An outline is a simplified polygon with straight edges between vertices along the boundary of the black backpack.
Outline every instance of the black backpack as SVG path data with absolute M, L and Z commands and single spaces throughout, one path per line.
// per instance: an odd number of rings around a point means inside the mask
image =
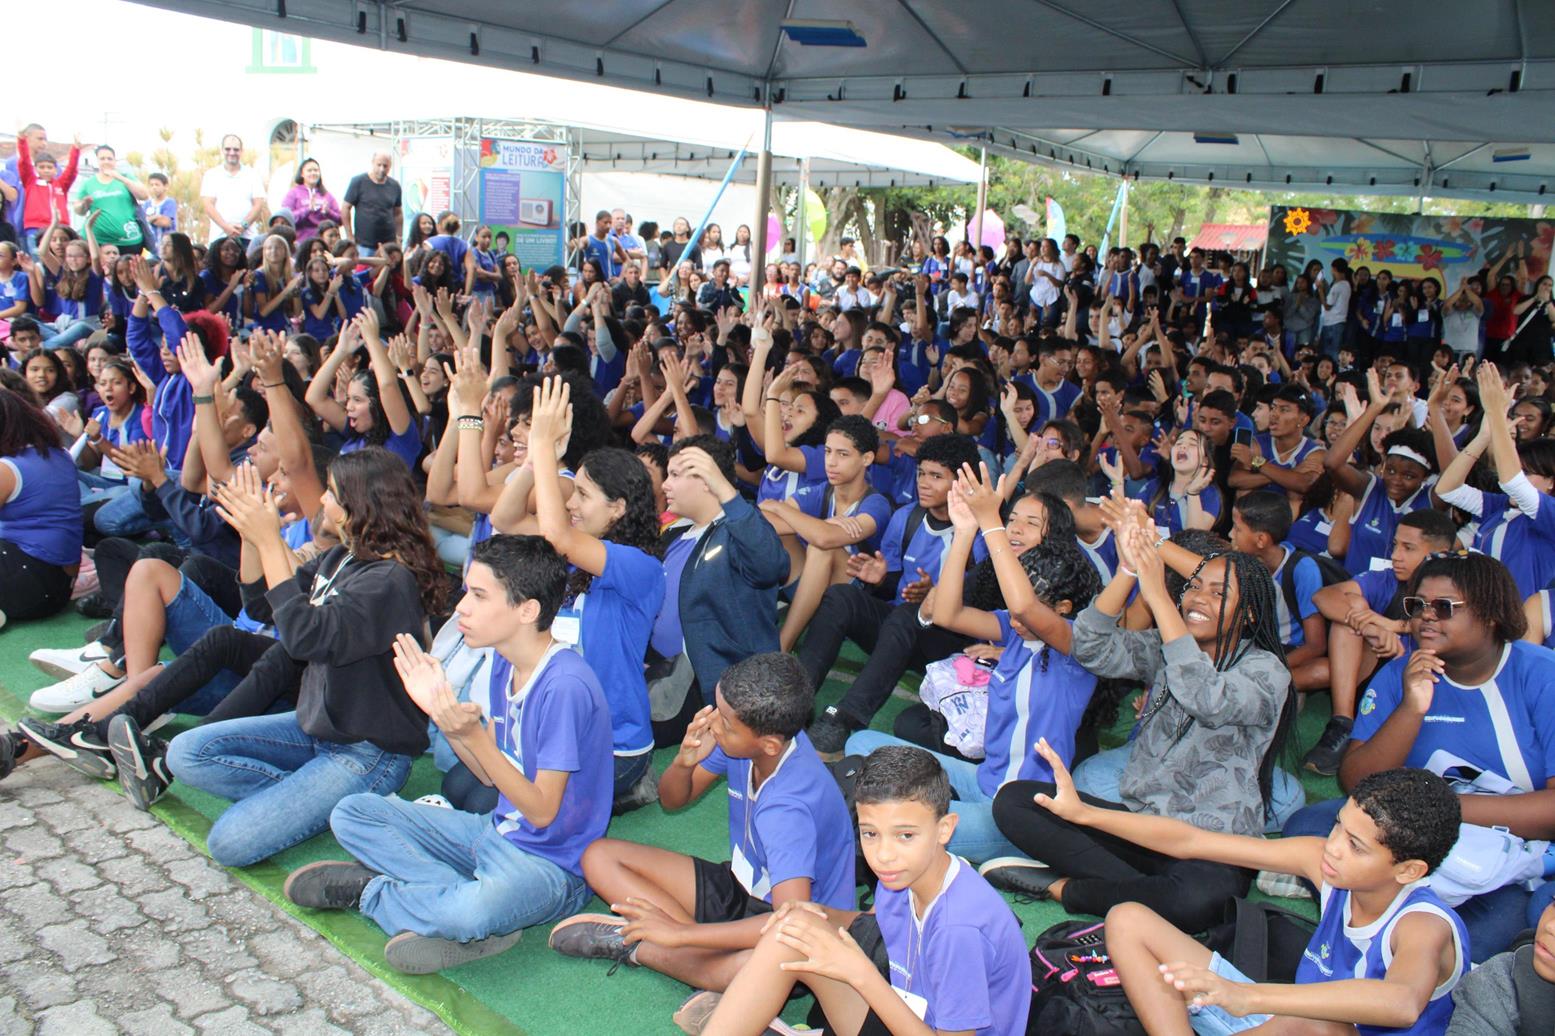
M 1320 573 L 1322 586 L 1327 587 L 1351 580 L 1353 577 L 1341 563 L 1333 558 L 1296 548 L 1292 552 L 1281 569 L 1280 587 L 1290 614 L 1299 623 L 1299 607 L 1295 582 L 1295 570 L 1301 558 L 1310 558 L 1316 563 Z
M 1210 949 L 1215 950 L 1253 982 L 1291 983 L 1316 926 L 1305 917 L 1267 902 L 1236 898 L 1227 908 L 1224 922 L 1207 933 L 1203 940 Z
M 1052 926 L 1038 936 L 1029 954 L 1032 971 L 1032 1000 L 1026 1032 L 1030 1036 L 1061 1034 L 1068 1036 L 1145 1036 L 1145 1032 L 1128 1000 L 1105 947 L 1103 922 L 1065 921 Z

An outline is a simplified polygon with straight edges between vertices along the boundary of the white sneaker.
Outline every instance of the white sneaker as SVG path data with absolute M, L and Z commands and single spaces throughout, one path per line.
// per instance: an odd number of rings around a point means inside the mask
M 453 809 L 452 803 L 440 794 L 433 793 L 422 796 L 414 800 L 414 804 L 430 806 L 449 810 Z
M 99 661 L 109 660 L 109 649 L 99 641 L 91 643 L 80 649 L 38 649 L 28 656 L 29 661 L 37 668 L 46 674 L 61 679 L 76 675 Z
M 62 681 L 39 689 L 32 694 L 29 700 L 30 707 L 43 713 L 62 714 L 70 712 L 85 705 L 118 687 L 124 680 L 124 676 L 111 676 L 94 663 Z

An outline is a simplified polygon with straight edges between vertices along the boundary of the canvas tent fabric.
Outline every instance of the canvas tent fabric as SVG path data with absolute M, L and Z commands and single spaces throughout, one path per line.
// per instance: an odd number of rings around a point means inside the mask
M 843 8 L 818 0 L 603 0 L 580 6 L 486 0 L 403 0 L 389 5 L 336 0 L 149 0 L 157 6 L 363 45 L 751 107 L 771 106 L 775 116 L 987 146 L 994 152 L 1125 175 L 1244 186 L 1535 200 L 1555 184 L 1555 121 L 1546 116 L 1555 97 L 1555 5 L 1524 0 L 1480 0 L 1472 5 L 1425 0 L 1198 0 L 1031 0 L 1027 3 L 970 5 L 956 0 L 860 0 Z M 847 19 L 867 45 L 856 48 L 806 47 L 783 37 L 783 19 Z

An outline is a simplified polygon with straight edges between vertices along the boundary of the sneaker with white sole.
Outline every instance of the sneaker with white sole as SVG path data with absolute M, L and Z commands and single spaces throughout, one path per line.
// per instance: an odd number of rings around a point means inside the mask
M 692 994 L 677 1010 L 671 1019 L 687 1036 L 701 1036 L 724 994 L 708 991 L 700 991 Z M 763 1036 L 802 1036 L 811 1030 L 796 1029 L 779 1018 L 773 1020 L 763 1032 Z
M 1300 899 L 1313 899 L 1313 894 L 1308 883 L 1294 875 L 1273 871 L 1264 870 L 1257 872 L 1256 887 L 1267 896 L 1280 897 Z
M 64 679 L 79 673 L 101 661 L 111 661 L 109 649 L 100 642 L 92 642 L 79 649 L 68 648 L 58 649 L 44 648 L 33 651 L 28 657 L 29 662 L 44 673 L 59 679 Z
M 564 956 L 586 959 L 601 959 L 613 961 L 612 972 L 622 964 L 636 966 L 631 960 L 632 947 L 625 943 L 621 933 L 628 920 L 618 915 L 583 913 L 564 919 L 554 927 L 548 937 L 548 947 Z
M 453 805 L 447 798 L 440 794 L 434 793 L 421 796 L 414 800 L 414 804 L 421 805 L 430 806 L 442 809 L 453 810 Z
M 29 699 L 29 706 L 36 711 L 53 714 L 63 714 L 71 712 L 110 692 L 124 682 L 125 676 L 112 676 L 93 662 L 77 673 L 59 682 L 42 688 L 32 693 Z
M 76 770 L 96 779 L 103 780 L 113 779 L 117 772 L 112 753 L 107 743 L 98 735 L 96 722 L 84 718 L 71 724 L 50 722 L 25 716 L 16 727 L 28 741 L 57 757 Z
M 110 722 L 108 732 L 108 742 L 115 761 L 121 786 L 136 808 L 147 812 L 174 781 L 165 761 L 166 742 L 146 736 L 131 717 L 122 713 L 114 716 Z
M 993 888 L 1038 900 L 1050 899 L 1048 888 L 1063 876 L 1043 863 L 1026 858 L 1010 856 L 990 859 L 979 867 L 978 872 Z

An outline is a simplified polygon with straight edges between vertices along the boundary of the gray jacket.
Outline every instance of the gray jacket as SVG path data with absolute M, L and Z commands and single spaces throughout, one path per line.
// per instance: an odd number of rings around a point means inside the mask
M 1528 1032 L 1547 1033 L 1555 1031 L 1555 985 L 1544 981 L 1532 970 L 1533 947 L 1527 944 L 1517 950 L 1496 955 L 1463 978 L 1453 992 L 1454 1011 L 1445 1036 L 1515 1036 Z
M 1119 630 L 1118 619 L 1090 606 L 1075 620 L 1072 658 L 1098 677 L 1136 679 L 1151 689 L 1133 749 L 1119 781 L 1121 802 L 1132 810 L 1179 819 L 1204 829 L 1259 837 L 1267 821 L 1258 783 L 1259 766 L 1272 740 L 1289 690 L 1289 670 L 1274 654 L 1252 647 L 1232 669 L 1220 672 L 1188 634 L 1163 645 L 1159 631 Z

